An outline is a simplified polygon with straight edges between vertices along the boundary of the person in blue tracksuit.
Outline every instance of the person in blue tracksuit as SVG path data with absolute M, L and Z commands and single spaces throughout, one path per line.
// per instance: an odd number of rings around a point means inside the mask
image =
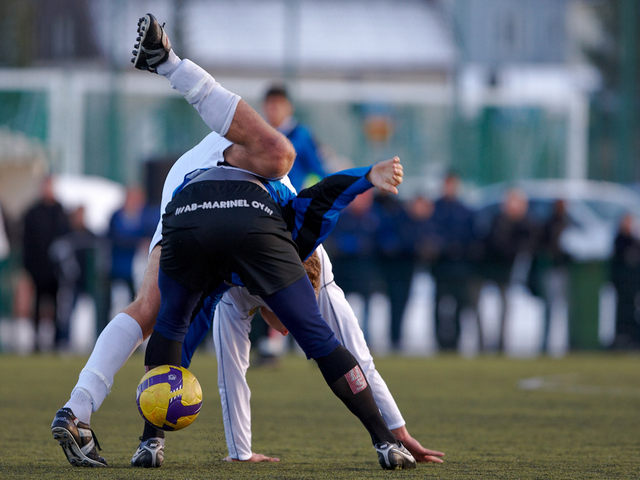
M 288 175 L 293 186 L 298 191 L 317 182 L 326 176 L 326 171 L 316 143 L 310 130 L 307 126 L 299 123 L 294 116 L 294 108 L 284 87 L 275 85 L 271 87 L 265 94 L 263 105 L 264 113 L 268 123 L 286 136 L 292 144 L 296 152 L 296 159 Z

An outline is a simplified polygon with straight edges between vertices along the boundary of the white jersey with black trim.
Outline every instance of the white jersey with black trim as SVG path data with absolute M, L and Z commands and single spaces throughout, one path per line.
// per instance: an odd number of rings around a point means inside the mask
M 249 364 L 251 320 L 257 308 L 265 305 L 261 298 L 251 296 L 245 288 L 235 287 L 225 293 L 214 314 L 213 335 L 218 363 L 218 383 L 221 400 L 225 435 L 230 457 L 241 460 L 247 460 L 252 456 L 251 437 L 250 390 L 245 377 Z M 344 293 L 334 281 L 331 261 L 321 245 L 317 250 L 322 265 L 321 284 L 318 302 L 322 316 L 333 330 L 337 338 L 357 359 L 371 386 L 374 398 L 388 427 L 394 429 L 403 426 L 405 422 L 386 384 L 376 369 L 374 362 L 354 313 L 346 299 Z

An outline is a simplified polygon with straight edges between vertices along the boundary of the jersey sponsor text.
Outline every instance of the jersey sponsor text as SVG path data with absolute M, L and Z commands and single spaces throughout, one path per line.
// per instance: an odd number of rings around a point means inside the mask
M 272 215 L 273 211 L 262 203 L 256 201 L 248 202 L 247 199 L 233 199 L 235 200 L 219 201 L 206 201 L 199 204 L 193 203 L 183 206 L 177 207 L 175 211 L 176 216 L 183 213 L 196 211 L 200 209 L 204 210 L 211 209 L 243 208 L 250 207 L 256 208 L 264 211 L 270 215 Z

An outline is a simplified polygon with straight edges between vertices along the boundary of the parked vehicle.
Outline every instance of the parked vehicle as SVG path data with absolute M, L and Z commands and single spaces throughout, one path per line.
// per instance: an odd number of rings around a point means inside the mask
M 628 212 L 640 219 L 640 193 L 623 185 L 608 182 L 555 179 L 525 180 L 516 182 L 495 184 L 480 189 L 471 196 L 471 205 L 479 211 L 477 225 L 479 233 L 487 232 L 493 218 L 499 211 L 505 191 L 511 188 L 517 188 L 525 192 L 529 199 L 529 213 L 538 221 L 542 222 L 550 216 L 555 202 L 559 200 L 565 200 L 570 224 L 561 238 L 561 244 L 566 252 L 574 259 L 579 261 L 598 260 L 610 258 L 613 250 L 613 243 L 621 217 Z

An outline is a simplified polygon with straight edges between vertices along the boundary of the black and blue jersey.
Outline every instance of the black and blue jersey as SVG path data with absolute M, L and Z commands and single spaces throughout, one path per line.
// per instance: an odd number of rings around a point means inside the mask
M 317 184 L 301 191 L 298 195 L 280 181 L 261 181 L 267 192 L 280 208 L 280 212 L 298 249 L 299 258 L 304 261 L 322 243 L 335 227 L 341 211 L 359 194 L 373 186 L 365 177 L 372 167 L 365 167 L 342 171 L 327 177 Z M 196 349 L 211 328 L 215 309 L 223 294 L 231 285 L 223 284 L 216 287 L 212 294 L 202 300 L 202 306 L 194 316 L 183 343 L 182 365 L 188 367 Z M 234 274 L 232 284 L 242 285 L 239 276 Z M 186 184 L 198 176 L 190 175 Z

